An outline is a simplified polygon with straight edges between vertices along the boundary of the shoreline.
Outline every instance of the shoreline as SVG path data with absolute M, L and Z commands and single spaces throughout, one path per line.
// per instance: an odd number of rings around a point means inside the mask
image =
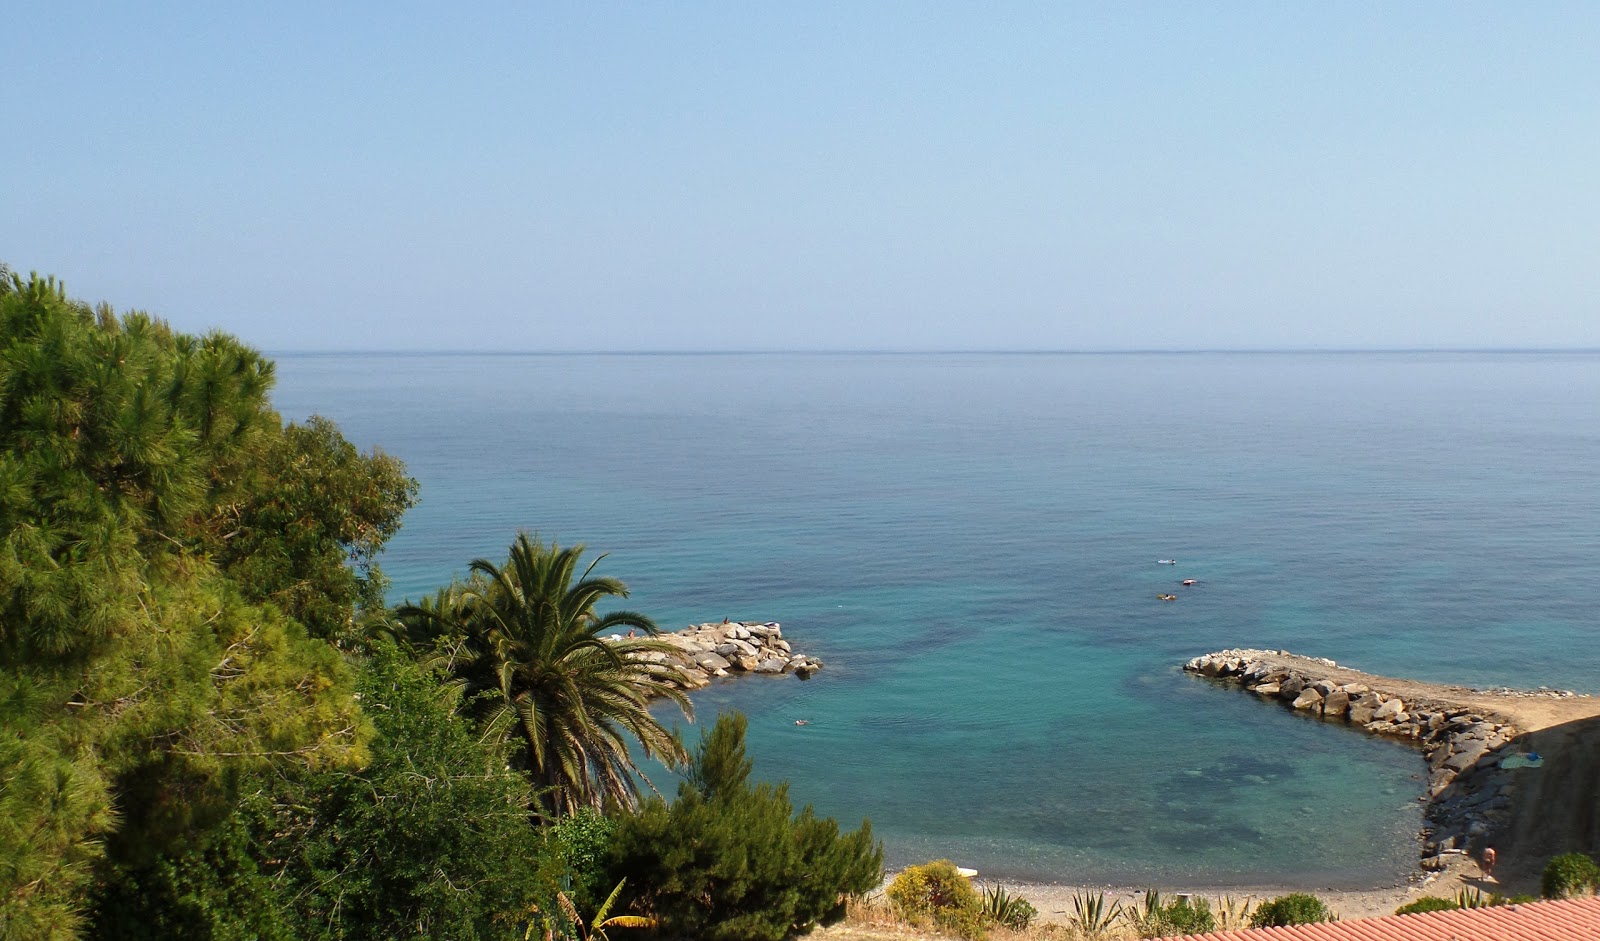
M 1501 896 L 1538 895 L 1544 863 L 1553 855 L 1600 846 L 1600 697 L 1558 690 L 1481 689 L 1382 676 L 1283 651 L 1225 650 L 1195 658 L 1184 669 L 1198 678 L 1260 699 L 1264 705 L 1312 714 L 1345 730 L 1397 739 L 1417 747 L 1422 780 L 1417 799 L 1427 805 L 1417 867 L 1390 885 L 1321 888 L 1298 884 L 1143 885 L 1079 884 L 974 877 L 975 885 L 1003 888 L 1035 905 L 1041 922 L 1063 924 L 1073 919 L 1075 896 L 1103 894 L 1107 905 L 1139 906 L 1152 887 L 1167 898 L 1186 894 L 1218 905 L 1224 900 L 1261 902 L 1298 891 L 1316 895 L 1343 919 L 1377 918 L 1425 895 L 1454 899 L 1462 891 Z M 1483 874 L 1478 855 L 1487 846 L 1494 846 L 1500 859 L 1493 877 Z
M 1367 918 L 1393 914 L 1396 908 L 1423 896 L 1433 895 L 1453 899 L 1463 889 L 1478 889 L 1486 897 L 1492 893 L 1513 894 L 1508 887 L 1483 880 L 1476 863 L 1466 859 L 1455 869 L 1431 874 L 1395 886 L 1359 889 L 1272 885 L 1208 886 L 1176 886 L 1072 885 L 983 879 L 981 871 L 973 884 L 986 887 L 1001 886 L 1013 895 L 1025 898 L 1039 910 L 1038 921 L 1065 925 L 1074 915 L 1074 897 L 1103 894 L 1108 907 L 1115 901 L 1125 908 L 1141 906 L 1147 889 L 1155 888 L 1165 900 L 1185 895 L 1208 900 L 1215 911 L 1224 900 L 1257 904 L 1291 893 L 1309 893 L 1318 897 L 1343 919 Z
M 1422 852 L 1412 886 L 1372 892 L 1402 901 L 1418 894 L 1452 894 L 1463 886 L 1501 895 L 1537 894 L 1544 864 L 1551 856 L 1600 844 L 1600 698 L 1561 690 L 1482 689 L 1389 677 L 1350 669 L 1330 660 L 1277 651 L 1227 650 L 1197 657 L 1185 664 L 1185 672 L 1254 695 L 1265 704 L 1304 713 L 1351 730 L 1398 740 L 1417 747 L 1425 782 L 1418 800 L 1426 803 L 1426 828 L 1418 835 Z M 1495 880 L 1483 880 L 1477 859 L 1484 848 L 1493 846 L 1499 857 Z M 1426 883 L 1434 887 L 1425 893 L 1415 891 Z M 1440 881 L 1455 886 L 1441 893 Z

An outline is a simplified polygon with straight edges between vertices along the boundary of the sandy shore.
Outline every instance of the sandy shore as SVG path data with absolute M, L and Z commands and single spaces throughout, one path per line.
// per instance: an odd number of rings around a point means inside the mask
M 1400 906 L 1425 895 L 1454 898 L 1463 887 L 1478 888 L 1486 895 L 1492 893 L 1511 894 L 1509 887 L 1483 880 L 1476 862 L 1464 859 L 1447 872 L 1423 875 L 1419 870 L 1416 881 L 1394 886 L 1360 890 L 1273 886 L 1251 886 L 1195 888 L 1159 885 L 1154 886 L 1167 900 L 1182 892 L 1206 899 L 1216 909 L 1223 898 L 1231 898 L 1234 903 L 1258 903 L 1294 892 L 1308 892 L 1320 898 L 1343 919 L 1364 918 L 1392 914 Z M 1012 894 L 1026 898 L 1039 910 L 1041 922 L 1065 924 L 1074 913 L 1074 896 L 1104 893 L 1108 907 L 1113 902 L 1135 907 L 1141 906 L 1148 886 L 1078 886 L 1011 882 L 984 883 L 980 874 L 979 885 L 1002 885 Z

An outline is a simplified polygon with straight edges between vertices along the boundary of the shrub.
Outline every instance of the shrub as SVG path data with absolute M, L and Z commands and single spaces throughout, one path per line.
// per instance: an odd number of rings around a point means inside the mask
M 968 938 L 981 938 L 984 934 L 985 909 L 984 901 L 967 877 L 949 860 L 938 860 L 922 865 L 908 867 L 895 877 L 886 891 L 890 901 L 901 915 L 911 921 L 931 920 L 935 925 Z
M 1454 910 L 1464 907 L 1455 901 L 1435 896 L 1423 896 L 1396 909 L 1395 914 L 1400 915 L 1439 911 Z
M 1128 909 L 1126 915 L 1133 930 L 1142 938 L 1154 938 L 1211 932 L 1217 927 L 1207 900 L 1178 898 L 1164 904 L 1158 891 L 1148 890 L 1141 910 Z
M 1545 898 L 1557 899 L 1592 892 L 1600 885 L 1600 868 L 1592 858 L 1582 853 L 1569 853 L 1554 857 L 1548 862 L 1543 875 L 1542 892 Z
M 612 836 L 616 828 L 615 821 L 590 808 L 584 808 L 541 828 L 537 895 L 542 911 L 558 908 L 557 892 L 564 893 L 572 904 L 581 911 L 592 912 L 602 907 L 608 885 L 605 865 Z
M 621 819 L 611 840 L 609 877 L 641 888 L 637 909 L 658 919 L 663 935 L 722 941 L 774 941 L 841 917 L 848 897 L 869 891 L 882 879 L 882 852 L 866 823 L 855 833 L 842 833 L 833 818 L 817 818 L 809 806 L 794 815 L 785 785 L 748 784 L 752 764 L 745 758 L 745 720 L 741 714 L 724 714 L 702 738 L 672 805 L 654 797 L 635 814 Z
M 1259 906 L 1250 920 L 1252 928 L 1300 925 L 1334 921 L 1336 917 L 1321 900 L 1311 894 L 1294 893 L 1274 899 Z
M 1039 911 L 1025 898 L 1011 895 L 1004 887 L 996 886 L 984 890 L 984 910 L 987 920 L 994 924 L 1019 931 L 1026 930 Z

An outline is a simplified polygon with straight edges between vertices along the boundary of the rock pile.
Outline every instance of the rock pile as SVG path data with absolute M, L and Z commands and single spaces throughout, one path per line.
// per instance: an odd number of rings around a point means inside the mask
M 661 634 L 658 639 L 674 647 L 674 651 L 651 652 L 640 656 L 655 662 L 666 662 L 678 667 L 684 676 L 683 689 L 697 689 L 708 685 L 712 678 L 744 673 L 767 675 L 793 674 L 804 680 L 823 667 L 822 660 L 795 652 L 782 636 L 781 625 L 776 622 L 725 622 L 692 625 L 681 631 Z
M 1244 650 L 1221 651 L 1197 657 L 1185 664 L 1185 671 L 1240 683 L 1247 690 L 1263 698 L 1277 700 L 1295 711 L 1358 727 L 1369 733 L 1414 741 L 1422 750 L 1429 770 L 1427 796 L 1431 831 L 1425 831 L 1423 869 L 1443 869 L 1446 854 L 1467 850 L 1469 842 L 1492 832 L 1510 806 L 1511 776 L 1500 768 L 1500 760 L 1513 750 L 1505 747 L 1521 733 L 1508 719 L 1460 704 L 1438 699 L 1407 700 L 1362 682 L 1339 682 L 1319 673 L 1315 666 L 1337 667 L 1332 660 L 1297 657 L 1285 651 Z M 1292 656 L 1294 665 L 1283 662 Z

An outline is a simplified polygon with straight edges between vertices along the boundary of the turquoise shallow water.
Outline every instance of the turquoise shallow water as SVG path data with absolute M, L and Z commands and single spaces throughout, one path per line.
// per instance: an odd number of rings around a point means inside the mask
M 1600 354 L 800 355 L 612 356 L 280 356 L 277 405 L 287 418 L 325 413 L 355 441 L 399 455 L 422 484 L 422 499 L 383 561 L 397 597 L 427 593 L 478 556 L 501 557 L 518 527 L 611 553 L 604 567 L 634 588 L 630 604 L 670 627 L 725 617 L 772 619 L 829 666 L 817 679 L 720 683 L 696 696 L 702 718 L 731 707 L 748 712 L 758 775 L 789 780 L 793 797 L 849 822 L 870 816 L 894 864 L 947 855 L 996 876 L 1080 882 L 1377 884 L 1414 866 L 1420 762 L 1411 750 L 1318 725 L 1177 672 L 1182 659 L 1225 646 L 1285 647 L 1379 672 L 1470 683 L 1593 688 L 1600 657 L 1589 587 L 1600 548 Z

